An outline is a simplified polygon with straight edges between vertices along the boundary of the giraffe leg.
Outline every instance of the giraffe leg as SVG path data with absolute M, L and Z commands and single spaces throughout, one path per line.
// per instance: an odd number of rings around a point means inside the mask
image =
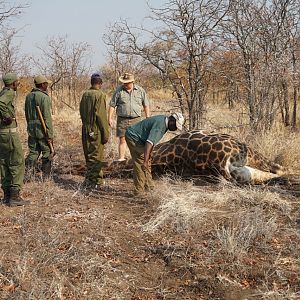
M 235 178 L 238 183 L 245 184 L 261 184 L 271 179 L 279 177 L 279 175 L 272 173 L 263 171 L 253 168 L 246 166 L 242 167 L 236 167 L 232 168 L 231 173 L 231 175 Z

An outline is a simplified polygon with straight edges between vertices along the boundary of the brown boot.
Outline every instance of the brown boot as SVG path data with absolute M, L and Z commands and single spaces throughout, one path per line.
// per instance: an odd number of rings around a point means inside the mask
M 17 188 L 10 188 L 10 197 L 8 203 L 6 205 L 11 207 L 16 206 L 23 206 L 28 204 L 31 202 L 22 199 L 20 195 L 20 190 Z

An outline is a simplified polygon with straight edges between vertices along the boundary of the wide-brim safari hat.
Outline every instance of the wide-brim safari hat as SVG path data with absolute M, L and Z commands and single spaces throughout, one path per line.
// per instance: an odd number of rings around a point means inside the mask
M 36 76 L 34 79 L 34 83 L 37 84 L 48 83 L 49 85 L 53 82 L 52 81 L 48 79 L 44 76 L 42 75 L 38 75 L 40 76 Z
M 129 73 L 124 73 L 123 75 L 119 77 L 119 81 L 122 83 L 130 83 L 135 81 L 134 79 L 134 75 Z

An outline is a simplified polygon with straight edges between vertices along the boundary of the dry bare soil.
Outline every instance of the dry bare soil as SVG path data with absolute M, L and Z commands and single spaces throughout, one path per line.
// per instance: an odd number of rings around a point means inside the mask
M 111 191 L 80 191 L 83 176 L 74 174 L 74 166 L 83 161 L 80 140 L 80 128 L 74 129 L 61 122 L 64 133 L 58 138 L 53 179 L 42 183 L 38 177 L 24 186 L 23 196 L 31 201 L 30 205 L 23 208 L 9 208 L 2 205 L 0 217 L 1 227 L 0 252 L 0 299 L 129 299 L 133 300 L 176 299 L 220 299 L 224 300 L 255 299 L 300 299 L 300 238 L 300 213 L 299 196 L 280 186 L 272 187 L 261 186 L 251 187 L 240 187 L 227 183 L 195 185 L 190 181 L 182 181 L 177 178 L 167 177 L 156 180 L 156 190 L 141 199 L 132 197 L 132 178 L 106 175 Z

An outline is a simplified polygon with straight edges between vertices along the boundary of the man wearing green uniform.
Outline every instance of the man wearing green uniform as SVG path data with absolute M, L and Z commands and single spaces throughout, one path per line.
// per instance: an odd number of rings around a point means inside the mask
M 53 137 L 53 130 L 51 110 L 51 100 L 47 92 L 48 87 L 51 82 L 44 76 L 41 75 L 34 78 L 35 88 L 26 96 L 25 105 L 25 114 L 27 123 L 28 141 L 29 152 L 25 161 L 28 176 L 31 172 L 34 172 L 38 159 L 42 154 L 42 170 L 44 178 L 48 178 L 51 175 L 52 161 L 49 144 L 52 143 Z M 38 114 L 38 110 L 37 106 L 39 107 L 47 130 L 47 134 L 45 134 L 41 121 Z
M 107 118 L 106 101 L 106 96 L 102 90 L 101 92 L 102 80 L 98 73 L 94 73 L 91 77 L 91 87 L 86 91 L 84 93 L 81 99 L 80 106 L 80 114 L 82 122 L 82 142 L 86 163 L 87 170 L 84 183 L 84 187 L 91 188 L 100 188 L 104 185 L 102 165 L 104 146 L 108 141 L 109 135 L 109 127 Z
M 142 107 L 145 113 L 145 117 L 148 118 L 150 115 L 149 101 L 145 90 L 141 87 L 135 84 L 134 75 L 129 73 L 125 73 L 118 79 L 123 85 L 118 86 L 112 97 L 112 98 L 109 104 L 108 117 L 109 125 L 112 127 L 113 122 L 112 117 L 114 111 L 116 107 L 117 121 L 117 127 L 116 134 L 119 139 L 119 157 L 118 161 L 124 161 L 125 159 L 126 146 L 125 133 L 127 127 L 131 125 L 135 124 L 140 121 L 142 113 Z
M 181 113 L 175 113 L 170 116 L 160 115 L 149 117 L 138 123 L 127 128 L 125 135 L 126 141 L 132 157 L 133 163 L 134 195 L 138 196 L 143 195 L 145 189 L 152 189 L 153 185 L 151 171 L 151 155 L 154 145 L 156 145 L 167 131 L 182 130 L 184 119 Z
M 3 203 L 8 206 L 20 206 L 28 204 L 29 202 L 23 200 L 20 196 L 20 191 L 23 185 L 25 165 L 24 164 L 24 154 L 17 130 L 16 116 L 14 103 L 15 97 L 15 93 L 19 84 L 19 82 L 16 74 L 12 73 L 8 73 L 3 76 L 4 87 L 0 93 L 0 170 L 1 184 L 4 194 Z

